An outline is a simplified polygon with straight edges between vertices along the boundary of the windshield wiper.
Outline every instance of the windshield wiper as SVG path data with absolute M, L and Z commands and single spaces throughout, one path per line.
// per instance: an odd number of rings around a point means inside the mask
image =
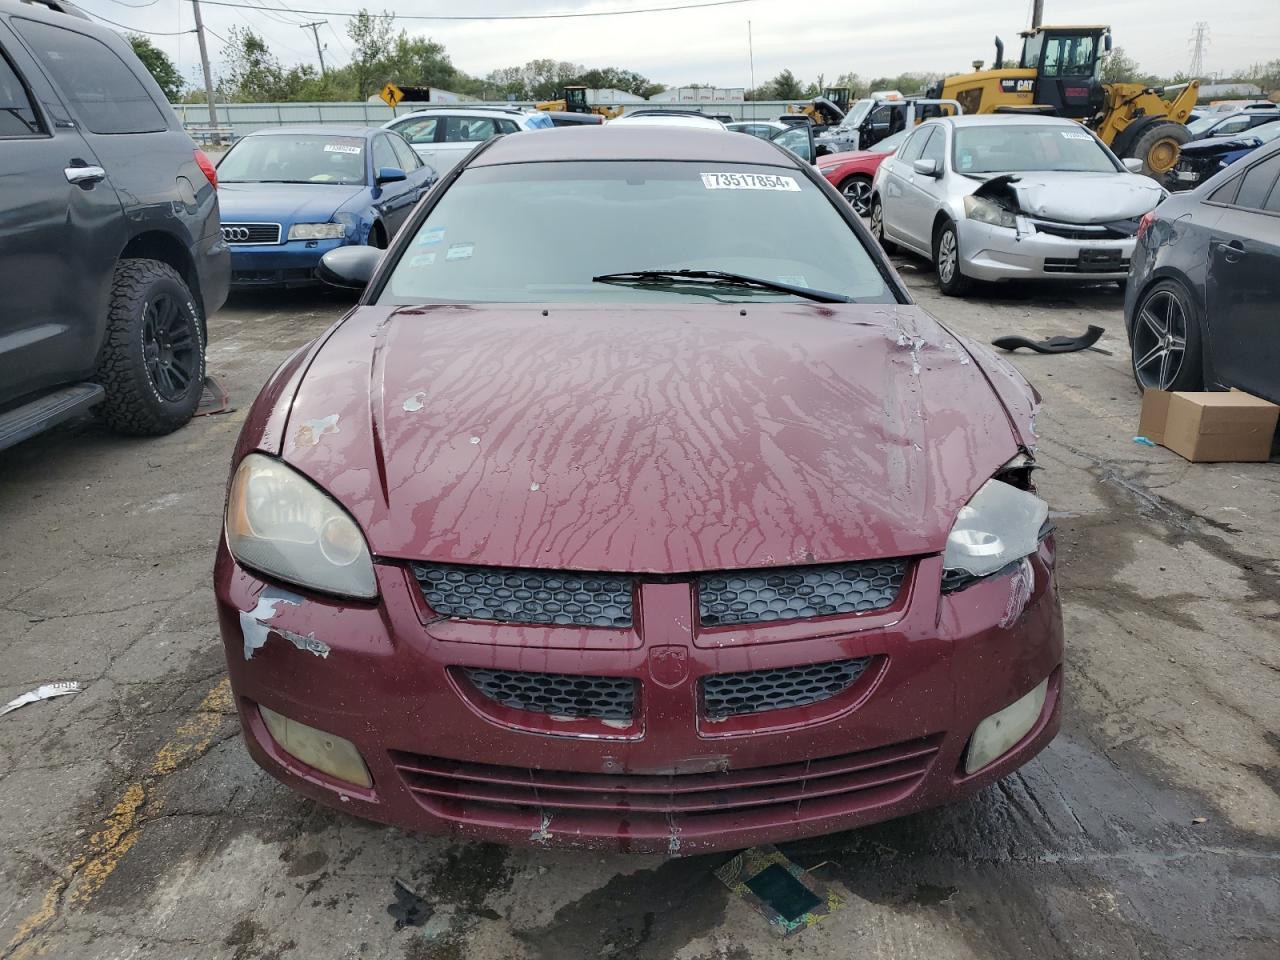
M 599 275 L 592 278 L 593 282 L 622 285 L 655 285 L 688 284 L 698 286 L 726 285 L 781 292 L 824 303 L 854 303 L 853 298 L 842 295 L 790 284 L 725 271 L 680 269 L 676 270 L 646 270 Z

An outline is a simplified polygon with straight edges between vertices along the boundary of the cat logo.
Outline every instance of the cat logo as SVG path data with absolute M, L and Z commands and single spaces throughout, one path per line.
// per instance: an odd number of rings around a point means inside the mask
M 1001 91 L 1004 93 L 1032 93 L 1034 90 L 1034 79 L 1001 79 Z

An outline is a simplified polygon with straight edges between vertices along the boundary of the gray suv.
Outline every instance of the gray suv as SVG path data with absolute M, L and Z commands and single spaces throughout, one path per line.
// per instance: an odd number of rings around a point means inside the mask
M 75 8 L 58 0 L 0 0 L 0 450 L 93 407 L 114 430 L 135 435 L 157 435 L 175 430 L 192 418 L 200 398 L 205 374 L 206 318 L 223 303 L 228 290 L 230 259 L 220 234 L 215 169 L 188 137 L 154 81 L 120 35 L 92 23 Z

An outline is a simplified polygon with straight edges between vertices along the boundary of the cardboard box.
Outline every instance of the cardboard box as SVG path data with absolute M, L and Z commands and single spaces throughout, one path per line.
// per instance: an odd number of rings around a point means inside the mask
M 1280 413 L 1280 406 L 1241 391 L 1221 392 L 1171 392 L 1147 389 L 1144 394 L 1139 429 L 1141 434 L 1193 462 L 1264 462 L 1270 459 L 1272 444 Z

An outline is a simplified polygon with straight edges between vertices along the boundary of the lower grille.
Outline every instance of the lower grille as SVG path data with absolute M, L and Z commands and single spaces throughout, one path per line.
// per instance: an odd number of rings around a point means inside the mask
M 1075 240 L 1124 239 L 1136 236 L 1139 218 L 1116 221 L 1100 224 L 1073 224 L 1041 220 L 1032 218 L 1031 222 L 1039 233 Z
M 611 836 L 624 829 L 632 836 L 666 836 L 673 830 L 694 827 L 711 830 L 740 824 L 743 815 L 771 817 L 774 822 L 838 815 L 897 800 L 911 791 L 926 774 L 941 742 L 941 734 L 841 756 L 712 773 L 658 775 L 596 774 L 475 763 L 393 752 L 392 760 L 405 783 L 422 806 L 437 816 L 457 821 L 505 822 L 508 826 Z
M 223 239 L 229 244 L 279 244 L 281 235 L 281 225 L 270 223 L 222 223 L 221 228 Z
M 703 705 L 706 716 L 712 719 L 808 705 L 834 697 L 854 684 L 864 672 L 871 661 L 870 656 L 810 665 L 720 674 L 705 677 L 702 682 Z
M 1104 273 L 1127 274 L 1130 263 L 1129 258 L 1119 257 L 1112 259 L 1091 261 L 1080 258 L 1046 258 L 1044 262 L 1044 273 L 1070 274 L 1075 273 L 1086 273 L 1095 274 Z
M 907 567 L 905 558 L 863 562 L 708 574 L 698 579 L 699 618 L 704 625 L 737 625 L 877 610 L 890 606 L 897 598 Z
M 510 568 L 431 564 L 413 564 L 412 569 L 428 605 L 441 616 L 511 623 L 626 628 L 632 626 L 632 601 L 634 582 L 631 578 L 614 575 Z
M 464 669 L 463 674 L 485 696 L 510 708 L 558 716 L 581 717 L 630 722 L 634 716 L 635 681 L 627 678 L 557 674 L 483 669 Z

